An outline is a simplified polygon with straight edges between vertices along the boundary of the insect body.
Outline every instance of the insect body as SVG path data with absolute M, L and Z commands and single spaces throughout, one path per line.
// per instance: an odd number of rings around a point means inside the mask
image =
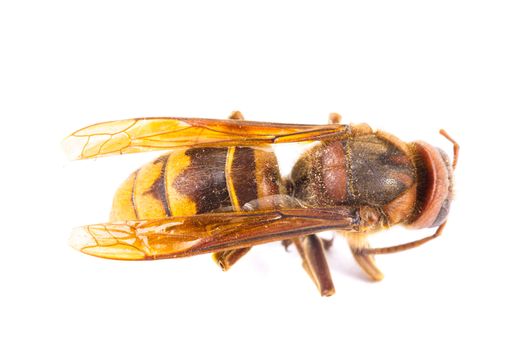
M 344 235 L 357 262 L 372 279 L 379 280 L 383 278 L 373 259 L 373 255 L 404 250 L 420 245 L 438 236 L 444 227 L 452 197 L 452 178 L 459 147 L 445 132 L 441 132 L 454 143 L 454 161 L 452 166 L 444 152 L 422 141 L 406 143 L 387 133 L 373 130 L 367 125 L 342 125 L 335 122 L 327 125 L 307 125 L 246 122 L 237 111 L 229 120 L 174 118 L 150 118 L 101 123 L 79 130 L 66 139 L 66 148 L 77 158 L 82 159 L 108 155 L 164 149 L 169 152 L 131 174 L 116 193 L 109 223 L 84 226 L 73 233 L 72 245 L 85 253 L 100 257 L 128 260 L 140 260 L 181 257 L 212 252 L 214 260 L 226 271 L 254 245 L 279 240 L 286 244 L 294 244 L 303 259 L 303 266 L 324 296 L 335 292 L 324 253 L 330 243 L 317 237 L 315 233 L 330 230 Z M 417 241 L 386 248 L 369 248 L 366 235 L 398 224 L 413 228 L 439 227 L 435 234 Z M 271 144 L 309 141 L 318 142 L 300 157 L 289 176 L 282 178 Z

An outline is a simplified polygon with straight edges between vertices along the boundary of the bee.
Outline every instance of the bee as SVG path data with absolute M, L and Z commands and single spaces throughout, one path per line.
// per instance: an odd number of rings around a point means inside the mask
M 65 139 L 65 149 L 74 159 L 87 159 L 104 156 L 159 150 L 170 151 L 129 175 L 115 194 L 109 222 L 84 226 L 76 229 L 71 236 L 71 245 L 83 253 L 104 258 L 124 260 L 145 260 L 184 257 L 211 252 L 214 260 L 223 270 L 228 270 L 255 245 L 281 240 L 285 246 L 294 244 L 302 259 L 304 268 L 323 296 L 331 296 L 335 291 L 325 254 L 332 242 L 316 236 L 322 231 L 334 231 L 344 236 L 357 263 L 372 280 L 380 280 L 384 277 L 374 261 L 374 255 L 403 251 L 419 246 L 439 236 L 444 229 L 453 195 L 453 173 L 457 163 L 459 146 L 444 130 L 439 132 L 453 143 L 454 155 L 452 164 L 445 152 L 423 141 L 404 142 L 393 135 L 370 127 L 366 124 L 340 124 L 340 115 L 332 113 L 326 125 L 307 125 L 245 121 L 240 112 L 235 112 L 225 120 L 168 117 L 132 119 L 99 123 L 76 131 Z M 412 242 L 381 248 L 370 247 L 367 237 L 395 225 L 403 225 L 410 229 L 437 228 L 434 234 Z M 313 143 L 299 158 L 287 176 L 281 175 L 276 156 L 271 146 L 276 143 Z

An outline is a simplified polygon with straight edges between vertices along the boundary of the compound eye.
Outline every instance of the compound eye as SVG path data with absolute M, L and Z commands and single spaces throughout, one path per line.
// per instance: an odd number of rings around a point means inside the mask
M 449 212 L 451 200 L 447 198 L 442 204 L 441 208 L 434 222 L 430 227 L 435 227 L 439 226 L 446 221 Z

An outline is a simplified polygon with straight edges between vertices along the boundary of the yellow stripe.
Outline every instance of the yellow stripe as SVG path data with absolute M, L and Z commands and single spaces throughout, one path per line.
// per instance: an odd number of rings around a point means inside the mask
M 196 214 L 197 211 L 195 202 L 189 197 L 178 192 L 174 185 L 173 185 L 177 178 L 181 176 L 185 176 L 184 171 L 191 165 L 191 158 L 185 154 L 188 148 L 182 148 L 173 151 L 167 161 L 165 178 L 166 180 L 166 188 L 170 210 L 173 216 L 190 216 Z
M 226 158 L 225 171 L 225 175 L 227 187 L 229 195 L 234 211 L 241 211 L 237 195 L 234 187 L 232 173 L 232 166 L 234 158 L 234 155 L 236 147 L 229 147 Z

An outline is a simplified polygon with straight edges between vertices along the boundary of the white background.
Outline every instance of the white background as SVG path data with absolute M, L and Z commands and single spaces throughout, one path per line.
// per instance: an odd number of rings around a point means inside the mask
M 523 348 L 524 301 L 523 156 L 522 123 L 525 112 L 525 11 L 519 1 L 452 1 L 275 2 L 219 1 L 164 2 L 154 1 L 2 1 L 0 7 L 0 132 L 1 160 L 0 349 L 60 348 L 77 349 L 243 348 L 382 349 L 439 349 L 456 347 Z M 342 113 L 345 122 L 366 122 L 407 140 L 423 139 L 451 152 L 451 145 L 436 132 L 443 127 L 462 144 L 457 173 L 457 196 L 442 238 L 412 251 L 376 258 L 386 277 L 381 283 L 368 283 L 354 263 L 343 239 L 339 236 L 329 257 L 337 292 L 332 298 L 321 298 L 302 268 L 296 252 L 285 253 L 278 243 L 257 247 L 227 273 L 221 272 L 207 256 L 151 262 L 119 262 L 88 257 L 68 247 L 67 241 L 71 227 L 107 220 L 113 191 L 130 172 L 156 155 L 145 154 L 69 163 L 60 150 L 60 140 L 75 129 L 103 120 L 164 115 L 223 118 L 237 108 L 250 120 L 324 124 L 330 111 Z M 430 234 L 395 228 L 373 239 L 377 246 L 403 242 Z

